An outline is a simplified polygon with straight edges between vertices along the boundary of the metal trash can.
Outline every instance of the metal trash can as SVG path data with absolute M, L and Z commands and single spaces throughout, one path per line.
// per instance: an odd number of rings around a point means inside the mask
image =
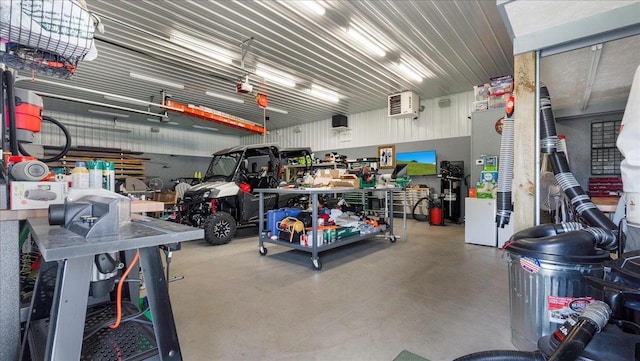
M 609 252 L 595 249 L 592 242 L 585 243 L 580 239 L 543 239 L 523 239 L 515 241 L 507 247 L 509 258 L 508 266 L 509 270 L 511 338 L 513 345 L 520 350 L 527 351 L 538 350 L 537 342 L 540 337 L 551 334 L 572 313 L 580 313 L 596 292 L 587 285 L 585 276 L 603 278 L 603 262 L 609 259 Z

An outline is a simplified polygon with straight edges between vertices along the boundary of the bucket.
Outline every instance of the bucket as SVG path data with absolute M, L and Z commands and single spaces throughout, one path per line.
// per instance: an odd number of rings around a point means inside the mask
M 429 211 L 430 219 L 430 224 L 433 225 L 442 225 L 443 219 L 443 217 L 442 208 L 438 207 L 431 207 Z
M 582 239 L 569 239 L 565 247 L 561 239 L 557 239 L 519 240 L 508 246 L 508 259 L 510 298 L 511 341 L 516 348 L 523 351 L 538 350 L 537 342 L 540 337 L 551 334 L 572 314 L 579 314 L 582 310 L 596 295 L 596 291 L 588 286 L 585 276 L 602 278 L 604 274 L 603 262 L 609 259 L 608 252 L 595 249 L 592 243 L 582 242 Z

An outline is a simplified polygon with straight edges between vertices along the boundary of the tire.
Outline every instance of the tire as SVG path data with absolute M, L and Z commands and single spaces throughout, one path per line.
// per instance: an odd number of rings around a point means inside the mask
M 205 220 L 203 225 L 205 237 L 205 241 L 211 245 L 220 245 L 228 243 L 231 241 L 236 232 L 237 226 L 235 219 L 228 213 L 219 211 L 221 212 L 216 212 L 211 215 Z
M 413 207 L 412 211 L 412 215 L 415 220 L 422 222 L 429 221 L 430 201 L 429 197 L 423 197 L 417 201 Z

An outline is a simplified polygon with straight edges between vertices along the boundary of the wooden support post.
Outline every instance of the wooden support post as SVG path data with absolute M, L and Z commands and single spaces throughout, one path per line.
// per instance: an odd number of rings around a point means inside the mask
M 514 223 L 514 231 L 518 231 L 533 226 L 535 221 L 535 208 L 534 195 L 535 169 L 536 165 L 535 152 L 540 151 L 535 148 L 536 133 L 535 122 L 535 64 L 536 60 L 535 51 L 514 56 L 514 91 L 515 95 L 514 130 L 515 134 L 514 155 L 514 179 L 513 188 L 514 210 L 512 219 Z

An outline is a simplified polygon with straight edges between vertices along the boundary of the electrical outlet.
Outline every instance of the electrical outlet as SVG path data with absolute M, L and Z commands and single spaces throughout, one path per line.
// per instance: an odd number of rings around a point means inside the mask
M 482 166 L 483 164 L 483 159 L 476 159 L 475 161 L 475 165 L 477 165 Z

